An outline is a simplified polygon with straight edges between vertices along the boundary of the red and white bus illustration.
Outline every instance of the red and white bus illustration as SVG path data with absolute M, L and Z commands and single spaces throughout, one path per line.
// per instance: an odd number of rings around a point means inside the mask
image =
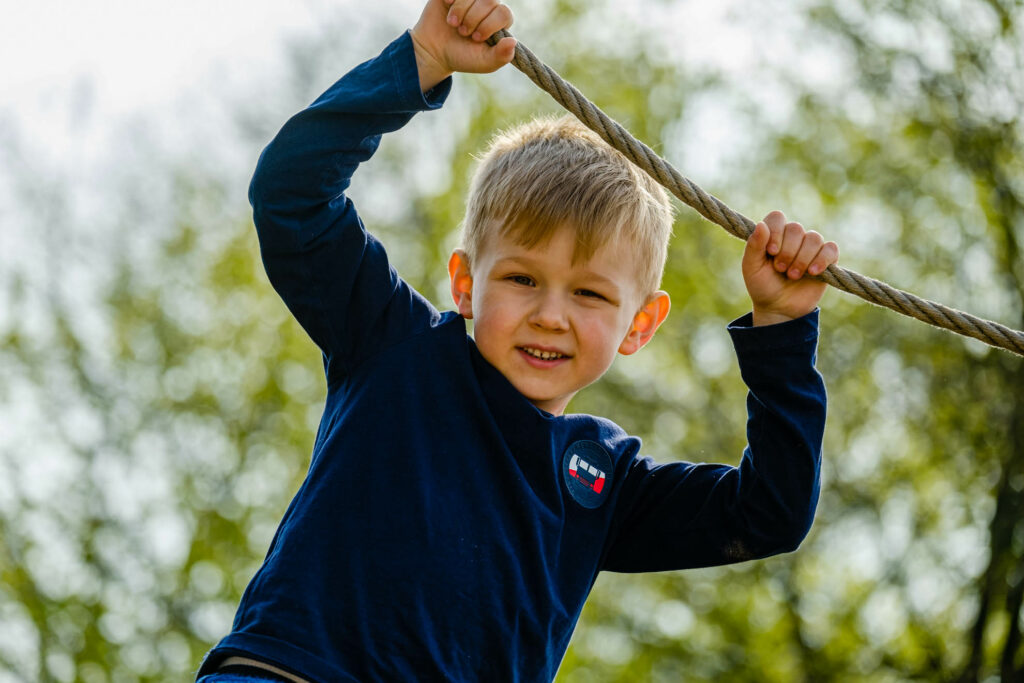
M 569 474 L 588 488 L 592 489 L 596 493 L 601 493 L 606 480 L 606 473 L 594 467 L 581 458 L 577 454 L 573 454 L 569 464 Z

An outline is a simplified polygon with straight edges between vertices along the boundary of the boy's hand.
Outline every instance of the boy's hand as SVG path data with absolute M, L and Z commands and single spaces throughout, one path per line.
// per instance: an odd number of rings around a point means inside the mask
M 782 322 L 802 316 L 815 309 L 827 285 L 820 280 L 804 277 L 805 273 L 818 276 L 829 265 L 838 262 L 839 248 L 833 241 L 825 242 L 821 235 L 813 231 L 806 231 L 799 223 L 787 222 L 782 211 L 773 211 L 758 224 L 748 239 L 742 262 L 743 277 L 753 304 L 753 324 L 757 326 Z
M 485 41 L 498 31 L 510 27 L 514 21 L 511 10 L 497 0 L 428 0 L 419 20 L 411 32 L 419 73 L 421 89 L 425 92 L 455 72 L 489 73 L 510 62 L 514 56 L 516 41 L 509 36 L 491 47 Z

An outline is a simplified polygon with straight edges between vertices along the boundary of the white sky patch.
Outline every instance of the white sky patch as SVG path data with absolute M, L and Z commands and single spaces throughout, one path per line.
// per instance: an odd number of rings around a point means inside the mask
M 100 98 L 117 110 L 130 110 L 167 101 L 212 63 L 225 59 L 257 69 L 271 56 L 268 47 L 285 35 L 313 27 L 317 18 L 313 1 L 280 3 L 269 0 L 218 0 L 214 2 L 183 0 L 169 4 L 131 2 L 127 0 L 106 0 L 78 4 L 63 0 L 36 0 L 24 3 L 10 3 L 5 9 L 0 27 L 0 106 L 30 103 L 54 89 L 63 89 L 81 78 L 94 82 Z

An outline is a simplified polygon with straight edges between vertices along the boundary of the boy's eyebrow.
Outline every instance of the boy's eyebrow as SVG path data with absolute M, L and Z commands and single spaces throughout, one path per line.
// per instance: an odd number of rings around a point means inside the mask
M 494 263 L 494 267 L 516 264 L 527 266 L 536 266 L 536 261 L 528 256 L 517 256 L 513 255 L 497 259 Z M 615 281 L 595 271 L 584 268 L 579 271 L 580 275 L 589 280 L 594 280 L 601 284 L 605 285 L 618 291 L 619 287 Z

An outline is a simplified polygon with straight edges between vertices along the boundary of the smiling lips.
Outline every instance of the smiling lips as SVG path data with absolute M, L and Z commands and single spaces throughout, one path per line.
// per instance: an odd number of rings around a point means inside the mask
M 553 361 L 568 358 L 571 356 L 555 351 L 550 351 L 524 346 L 518 347 L 518 349 L 529 357 L 545 361 Z

